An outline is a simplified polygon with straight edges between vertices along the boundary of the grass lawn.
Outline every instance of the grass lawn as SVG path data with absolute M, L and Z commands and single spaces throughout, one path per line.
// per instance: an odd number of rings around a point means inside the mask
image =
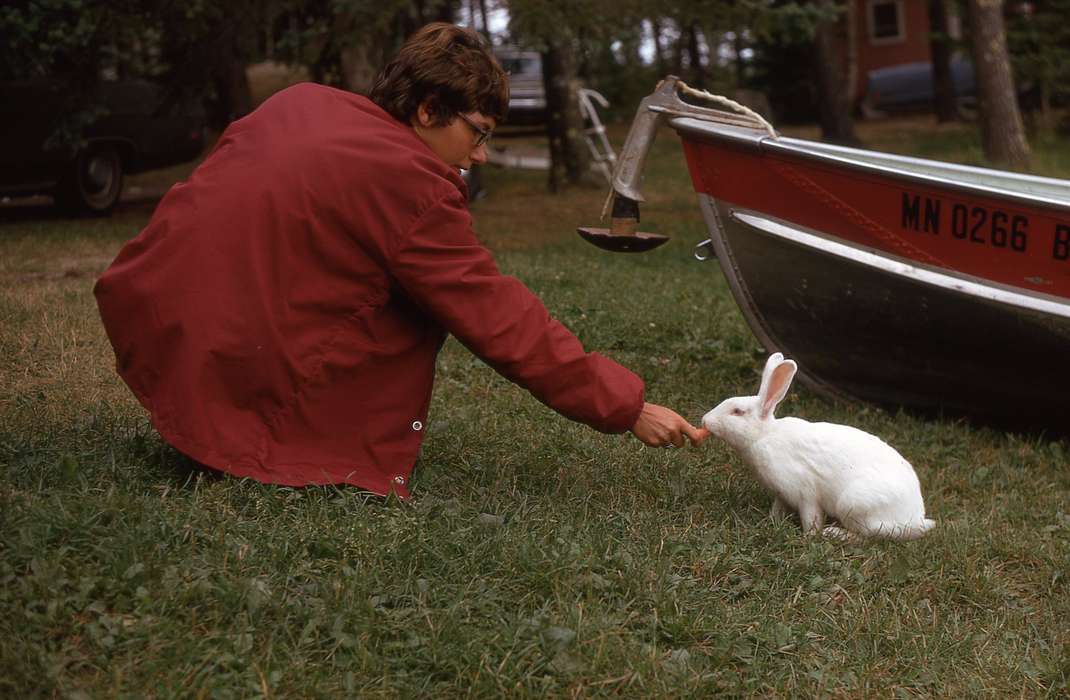
M 619 696 L 1064 697 L 1070 690 L 1070 443 L 853 405 L 834 405 L 796 386 L 779 412 L 855 425 L 884 437 L 915 464 L 936 530 L 920 542 L 847 545 L 801 534 L 796 523 L 768 520 L 769 499 L 723 444 L 673 451 L 646 449 L 631 437 L 602 435 L 559 417 L 450 340 L 441 356 L 428 435 L 407 505 L 344 488 L 278 488 L 196 472 L 158 438 L 118 376 L 90 293 L 95 278 L 152 212 L 149 202 L 122 208 L 111 220 L 63 220 L 42 213 L 0 222 L 0 697 L 176 697 Z M 524 280 L 586 344 L 643 374 L 649 399 L 675 408 L 694 421 L 725 396 L 754 392 L 765 354 L 746 328 L 715 262 L 697 263 L 689 254 L 705 232 L 675 135 L 664 129 L 648 162 L 643 228 L 673 235 L 670 244 L 643 256 L 612 256 L 580 242 L 573 229 L 595 223 L 605 191 L 593 188 L 547 197 L 542 172 L 488 170 L 489 196 L 473 205 L 478 231 L 506 271 Z M 975 161 L 979 152 L 971 129 L 912 120 L 862 127 L 868 142 L 899 151 Z M 1036 148 L 1041 172 L 1070 178 L 1070 152 L 1065 137 Z

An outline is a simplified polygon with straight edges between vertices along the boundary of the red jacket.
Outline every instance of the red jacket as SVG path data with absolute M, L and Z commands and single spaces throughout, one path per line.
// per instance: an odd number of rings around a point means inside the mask
M 427 420 L 436 356 L 448 331 L 499 372 L 560 413 L 605 432 L 624 432 L 636 423 L 643 401 L 643 381 L 625 368 L 584 348 L 521 282 L 501 274 L 472 231 L 462 179 L 407 127 L 361 96 L 304 83 L 276 94 L 251 115 L 231 125 L 203 164 L 164 197 L 145 230 L 125 246 L 94 288 L 100 312 L 117 357 L 117 370 L 150 414 L 154 426 L 170 444 L 198 461 L 231 474 L 286 485 L 349 483 L 382 495 L 392 491 L 404 498 Z

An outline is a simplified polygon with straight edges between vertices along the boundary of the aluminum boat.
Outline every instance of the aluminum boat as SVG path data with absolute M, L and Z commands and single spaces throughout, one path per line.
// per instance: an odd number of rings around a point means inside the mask
M 800 380 L 827 396 L 1070 433 L 1070 182 L 781 137 L 759 119 L 696 106 L 679 99 L 679 82 L 670 76 L 641 105 L 614 174 L 613 230 L 581 229 L 587 239 L 611 249 L 631 250 L 624 237 L 635 234 L 642 164 L 658 121 L 665 121 L 681 138 L 688 167 L 711 238 L 695 247 L 697 258 L 715 257 L 752 332 L 768 351 L 781 351 L 800 362 Z

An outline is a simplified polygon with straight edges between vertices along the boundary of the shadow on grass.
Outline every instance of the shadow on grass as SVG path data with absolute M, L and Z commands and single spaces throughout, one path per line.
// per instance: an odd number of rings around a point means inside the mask
M 157 444 L 150 462 L 159 478 L 153 479 L 158 485 L 169 486 L 180 491 L 192 491 L 203 486 L 229 487 L 245 484 L 258 491 L 271 492 L 286 492 L 306 495 L 313 498 L 340 493 L 360 500 L 363 505 L 377 504 L 383 506 L 399 502 L 396 497 L 383 497 L 352 485 L 338 484 L 291 486 L 261 482 L 248 477 L 238 477 L 204 464 L 177 450 L 157 436 Z
M 173 481 L 174 484 L 187 488 L 200 482 L 220 483 L 228 479 L 228 475 L 223 472 L 201 463 L 163 442 L 159 449 L 157 466 L 161 475 Z

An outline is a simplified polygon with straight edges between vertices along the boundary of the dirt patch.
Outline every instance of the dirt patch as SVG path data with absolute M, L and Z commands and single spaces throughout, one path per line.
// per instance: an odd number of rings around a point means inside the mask
M 48 265 L 50 269 L 39 271 L 16 274 L 14 278 L 19 283 L 91 278 L 99 277 L 111 262 L 111 258 L 96 256 L 83 258 L 60 258 Z

